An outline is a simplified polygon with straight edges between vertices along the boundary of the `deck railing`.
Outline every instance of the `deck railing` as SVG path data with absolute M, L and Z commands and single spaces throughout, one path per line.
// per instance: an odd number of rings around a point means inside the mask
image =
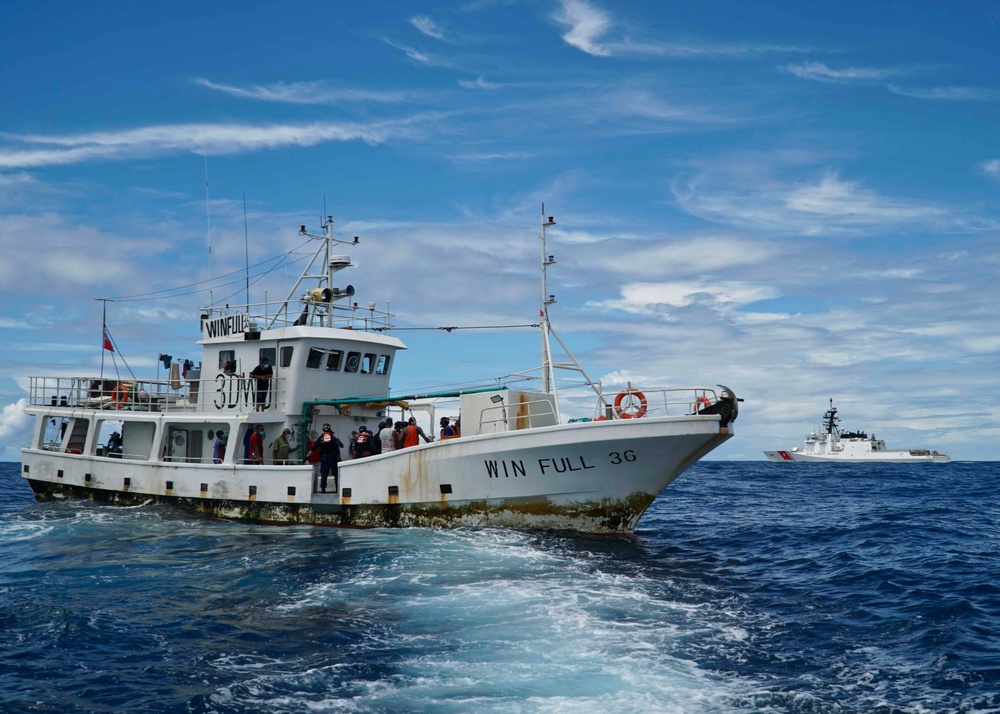
M 556 424 L 556 418 L 552 402 L 547 399 L 540 399 L 520 402 L 506 405 L 501 403 L 483 410 L 480 416 L 477 434 L 502 432 L 533 428 L 539 426 L 547 426 Z
M 235 310 L 229 307 L 202 308 L 202 321 L 239 314 L 245 314 L 250 332 L 261 330 L 303 325 L 310 326 L 341 328 L 370 332 L 390 332 L 393 327 L 391 320 L 395 315 L 387 310 L 376 309 L 375 303 L 367 303 L 363 306 L 350 300 L 349 296 L 339 295 L 332 301 L 312 299 L 307 294 L 298 301 L 270 301 L 239 306 L 246 311 Z M 311 292 L 323 293 L 322 289 Z
M 28 404 L 36 406 L 135 412 L 183 412 L 210 411 L 214 413 L 251 412 L 255 410 L 256 389 L 255 380 L 250 377 L 240 377 L 228 382 L 226 388 L 220 392 L 219 383 L 214 379 L 185 379 L 179 384 L 170 380 L 127 380 L 92 377 L 30 377 Z M 283 378 L 271 378 L 264 404 L 269 409 L 284 410 Z M 199 393 L 204 395 L 204 406 L 199 405 Z M 221 407 L 216 404 L 221 399 Z
M 671 416 L 695 414 L 719 402 L 719 395 L 714 389 L 708 388 L 682 387 L 684 388 L 658 388 L 644 389 L 630 388 L 613 392 L 602 392 L 599 396 L 592 420 L 608 420 L 663 416 Z

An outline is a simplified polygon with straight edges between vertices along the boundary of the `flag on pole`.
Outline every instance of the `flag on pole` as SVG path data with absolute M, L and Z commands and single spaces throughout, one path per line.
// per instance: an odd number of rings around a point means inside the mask
M 114 349 L 110 337 L 106 328 L 106 326 L 103 331 L 103 349 L 114 352 Z

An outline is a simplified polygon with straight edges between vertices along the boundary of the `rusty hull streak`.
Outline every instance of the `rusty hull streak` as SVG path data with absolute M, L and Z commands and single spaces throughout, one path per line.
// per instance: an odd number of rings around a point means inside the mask
M 315 506 L 314 504 L 253 502 L 139 494 L 28 480 L 37 500 L 44 502 L 58 501 L 60 496 L 86 499 L 98 503 L 126 506 L 166 503 L 208 516 L 249 523 L 273 525 L 313 525 L 363 528 L 384 527 L 431 527 L 492 526 L 568 530 L 587 532 L 629 534 L 633 531 L 638 519 L 654 499 L 656 495 L 636 493 L 620 501 L 604 500 L 565 506 L 554 505 L 546 498 L 519 499 L 443 504 L 380 504 Z

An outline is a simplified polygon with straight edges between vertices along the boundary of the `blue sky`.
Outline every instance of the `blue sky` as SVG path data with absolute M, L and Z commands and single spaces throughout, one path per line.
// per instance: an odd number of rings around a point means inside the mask
M 101 298 L 131 296 L 213 280 L 213 303 L 245 301 L 243 267 L 273 258 L 299 245 L 298 227 L 332 215 L 342 236 L 361 236 L 350 277 L 363 301 L 389 302 L 399 327 L 530 324 L 538 311 L 538 225 L 542 203 L 559 224 L 549 232 L 553 324 L 590 374 L 611 388 L 630 380 L 639 387 L 728 384 L 745 399 L 735 438 L 713 455 L 721 459 L 760 459 L 762 450 L 799 445 L 833 397 L 848 427 L 873 431 L 892 446 L 946 449 L 955 459 L 1000 459 L 998 274 L 1000 266 L 1000 6 L 993 2 L 791 3 L 541 1 L 474 0 L 464 3 L 171 3 L 152 10 L 140 3 L 17 3 L 0 24 L 0 337 L 6 349 L 0 385 L 0 459 L 16 460 L 30 428 L 21 411 L 29 375 L 95 375 L 100 365 Z M 394 369 L 393 392 L 493 379 L 538 365 L 539 337 L 528 331 L 399 331 L 408 346 Z M 197 360 L 198 311 L 209 295 L 179 288 L 167 299 L 111 302 L 107 319 L 121 351 L 137 374 L 154 377 L 159 352 Z M 252 268 L 251 301 L 282 297 L 297 270 Z M 584 416 L 589 400 L 566 402 Z

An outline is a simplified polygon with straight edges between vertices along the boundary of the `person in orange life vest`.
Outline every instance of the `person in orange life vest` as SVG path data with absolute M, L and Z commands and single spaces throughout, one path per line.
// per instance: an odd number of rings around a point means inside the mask
M 320 486 L 321 491 L 325 493 L 329 474 L 332 472 L 334 479 L 334 490 L 336 491 L 338 472 L 337 464 L 340 459 L 340 449 L 343 445 L 333 433 L 329 424 L 323 424 L 323 431 L 310 448 L 310 457 L 315 451 L 321 454 L 320 470 L 321 477 Z
M 416 423 L 415 417 L 409 417 L 408 424 L 403 430 L 404 440 L 404 447 L 418 446 L 420 438 L 423 438 L 425 442 L 430 443 L 430 440 L 423 431 Z
M 263 464 L 263 447 L 264 429 L 263 425 L 257 425 L 250 437 L 249 444 L 250 448 L 249 455 L 249 462 L 258 465 Z
M 451 438 L 457 436 L 455 429 L 450 424 L 450 419 L 447 417 L 442 417 L 440 420 L 441 431 L 440 429 L 440 436 L 442 439 L 447 438 Z
M 377 453 L 374 438 L 366 426 L 360 426 L 359 431 L 354 444 L 354 458 L 362 458 L 373 455 Z

